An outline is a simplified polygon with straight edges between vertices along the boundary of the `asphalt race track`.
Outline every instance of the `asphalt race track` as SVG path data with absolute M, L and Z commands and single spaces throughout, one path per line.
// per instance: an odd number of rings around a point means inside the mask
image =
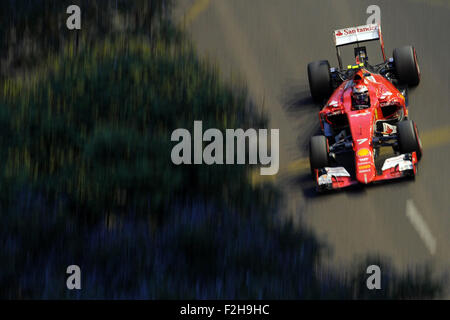
M 328 261 L 334 266 L 344 266 L 358 257 L 378 254 L 389 258 L 395 266 L 401 270 L 419 263 L 432 263 L 438 272 L 444 272 L 450 266 L 450 178 L 450 103 L 449 99 L 450 45 L 448 34 L 450 27 L 450 0 L 345 1 L 253 0 L 191 0 L 182 2 L 177 11 L 201 53 L 219 64 L 225 77 L 244 79 L 248 84 L 251 95 L 255 102 L 262 105 L 270 120 L 270 128 L 280 128 L 280 172 L 273 180 L 283 188 L 286 199 L 283 214 L 294 223 L 304 223 L 332 248 Z M 376 3 L 381 9 L 381 22 L 387 56 L 391 56 L 394 48 L 410 44 L 416 47 L 422 75 L 421 84 L 409 92 L 410 118 L 416 121 L 424 143 L 424 155 L 415 181 L 403 181 L 319 196 L 315 194 L 309 172 L 308 151 L 309 137 L 318 131 L 318 108 L 310 100 L 306 68 L 307 63 L 315 60 L 328 59 L 333 66 L 338 66 L 331 31 L 340 28 L 365 24 L 368 17 L 366 7 Z M 350 50 L 346 59 L 353 57 Z

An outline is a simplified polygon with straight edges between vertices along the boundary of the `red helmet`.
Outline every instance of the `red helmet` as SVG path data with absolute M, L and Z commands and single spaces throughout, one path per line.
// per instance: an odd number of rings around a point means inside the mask
M 369 99 L 368 90 L 366 86 L 362 84 L 358 84 L 353 87 L 352 93 L 352 97 L 355 105 L 361 105 L 368 106 L 369 104 Z

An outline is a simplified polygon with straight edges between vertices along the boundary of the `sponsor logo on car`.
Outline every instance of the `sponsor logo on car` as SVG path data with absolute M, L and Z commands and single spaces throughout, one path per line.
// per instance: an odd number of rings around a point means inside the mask
M 358 150 L 356 154 L 357 154 L 358 157 L 364 157 L 369 155 L 370 154 L 370 150 L 365 148 Z
M 335 35 L 339 37 L 345 35 L 353 35 L 359 33 L 370 32 L 376 30 L 377 30 L 377 25 L 366 25 L 368 26 L 364 26 L 349 28 L 338 30 L 335 33 Z
M 369 138 L 364 138 L 362 139 L 358 139 L 357 142 L 358 140 L 358 145 L 360 145 L 369 140 L 367 139 Z

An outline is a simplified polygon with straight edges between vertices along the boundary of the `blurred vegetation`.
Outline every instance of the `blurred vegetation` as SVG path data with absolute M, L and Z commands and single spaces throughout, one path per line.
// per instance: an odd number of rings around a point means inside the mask
M 170 159 L 170 133 L 177 128 L 193 129 L 193 120 L 202 120 L 204 127 L 227 128 L 265 127 L 266 121 L 251 103 L 244 85 L 224 83 L 217 68 L 199 58 L 182 31 L 174 27 L 170 20 L 171 1 L 69 1 L 82 7 L 82 29 L 77 36 L 65 29 L 67 1 L 8 1 L 0 16 L 2 64 L 0 83 L 0 206 L 1 212 L 0 239 L 4 249 L 0 253 L 0 298 L 106 298 L 195 299 L 218 298 L 226 299 L 263 298 L 307 299 L 316 298 L 432 298 L 443 293 L 440 284 L 427 269 L 400 276 L 386 263 L 377 261 L 389 275 L 382 291 L 375 293 L 365 290 L 365 263 L 344 275 L 322 268 L 320 259 L 323 246 L 311 233 L 278 223 L 276 212 L 280 195 L 272 185 L 252 186 L 248 181 L 250 166 L 174 166 Z M 66 267 L 72 264 L 80 265 L 82 272 L 82 291 L 69 291 L 65 289 Z
M 103 0 L 99 1 L 83 0 L 9 0 L 2 2 L 2 9 L 0 13 L 0 80 L 6 76 L 27 71 L 31 67 L 35 67 L 37 60 L 44 59 L 68 45 L 79 47 L 80 38 L 84 38 L 84 45 L 91 46 L 106 36 L 120 32 L 129 36 L 134 35 L 144 35 L 152 44 L 154 39 L 163 37 L 168 41 L 172 26 L 167 18 L 173 5 L 173 0 Z M 81 9 L 82 26 L 80 31 L 66 29 L 66 20 L 68 16 L 66 10 L 69 5 L 78 5 Z
M 1 107 L 4 112 L 4 131 L 9 137 L 3 146 L 4 186 L 4 196 L 17 191 L 25 180 L 32 187 L 58 198 L 63 197 L 68 200 L 63 210 L 76 213 L 76 217 L 95 222 L 107 212 L 152 213 L 152 218 L 160 218 L 171 203 L 190 197 L 218 196 L 229 204 L 234 202 L 240 206 L 250 206 L 250 186 L 238 183 L 245 178 L 245 167 L 231 166 L 173 166 L 170 160 L 171 147 L 170 134 L 175 128 L 192 128 L 194 119 L 202 119 L 205 125 L 221 128 L 254 126 L 245 106 L 246 95 L 244 91 L 237 93 L 218 80 L 217 72 L 197 59 L 189 47 L 175 47 L 159 41 L 153 48 L 140 38 L 118 37 L 114 40 L 108 39 L 75 55 L 70 49 L 50 62 L 46 72 L 26 81 L 21 78 L 4 82 Z

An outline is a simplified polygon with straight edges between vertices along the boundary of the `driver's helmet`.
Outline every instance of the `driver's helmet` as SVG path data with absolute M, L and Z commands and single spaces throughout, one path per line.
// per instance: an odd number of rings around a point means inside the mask
M 362 84 L 358 84 L 353 87 L 352 92 L 352 96 L 354 104 L 354 105 L 359 106 L 369 106 L 369 97 L 368 90 L 366 86 Z

